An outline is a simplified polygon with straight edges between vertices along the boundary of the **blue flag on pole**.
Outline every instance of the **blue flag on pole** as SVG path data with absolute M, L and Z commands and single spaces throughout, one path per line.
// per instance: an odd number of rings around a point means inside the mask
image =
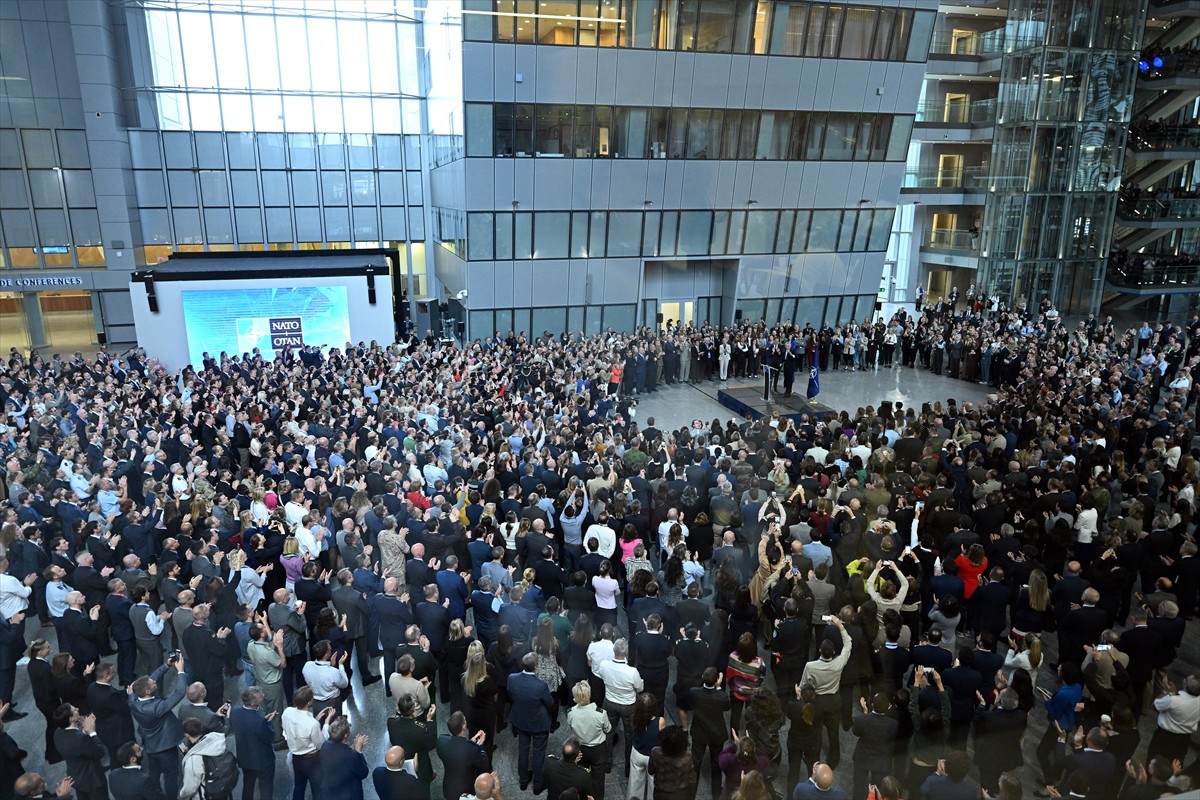
M 818 366 L 814 363 L 810 368 L 810 372 L 807 393 L 807 398 L 811 400 L 818 395 L 820 390 L 819 383 L 819 371 Z

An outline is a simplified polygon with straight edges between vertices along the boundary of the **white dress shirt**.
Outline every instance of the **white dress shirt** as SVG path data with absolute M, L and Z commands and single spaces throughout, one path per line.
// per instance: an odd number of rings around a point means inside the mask
M 0 616 L 7 620 L 28 607 L 28 600 L 32 590 L 16 577 L 3 572 L 0 576 Z
M 605 661 L 609 661 L 613 659 L 614 651 L 614 645 L 612 640 L 604 639 L 599 639 L 588 646 L 586 654 L 591 670 L 595 675 L 599 676 L 599 668 Z
M 328 661 L 308 661 L 302 668 L 303 677 L 312 690 L 315 700 L 324 701 L 332 699 L 338 695 L 341 689 L 348 687 L 348 679 L 343 665 L 335 667 Z
M 309 710 L 303 711 L 294 707 L 286 708 L 281 717 L 283 733 L 288 745 L 289 752 L 294 756 L 308 755 L 319 751 L 327 737 L 327 726 L 323 729 Z
M 611 660 L 602 663 L 597 676 L 604 682 L 606 690 L 606 701 L 610 701 L 616 705 L 633 705 L 636 700 L 637 694 L 643 690 L 644 684 L 642 677 L 636 668 L 630 666 L 624 661 Z

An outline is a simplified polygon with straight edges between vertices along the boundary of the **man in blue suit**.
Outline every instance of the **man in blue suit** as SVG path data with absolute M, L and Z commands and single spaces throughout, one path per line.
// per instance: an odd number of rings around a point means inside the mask
M 104 605 L 109 621 L 110 634 L 116 643 L 119 681 L 123 685 L 128 686 L 134 681 L 137 652 L 136 645 L 136 636 L 129 615 L 134 602 L 128 597 L 126 583 L 117 577 L 108 582 L 109 593 L 105 599 Z
M 274 729 L 271 717 L 265 716 L 259 708 L 265 695 L 260 688 L 252 687 L 242 691 L 241 706 L 233 709 L 230 714 L 230 727 L 236 742 L 237 760 L 243 774 L 243 797 L 253 797 L 256 783 L 261 787 L 261 797 L 274 797 L 275 753 L 273 749 Z
M 181 701 L 191 680 L 185 669 L 184 659 L 180 657 L 173 662 L 158 667 L 152 675 L 139 677 L 134 683 L 128 703 L 145 751 L 145 758 L 151 780 L 157 786 L 162 778 L 162 787 L 166 798 L 176 798 L 179 794 L 180 769 L 178 747 L 183 740 L 182 724 L 174 711 Z M 173 692 L 164 698 L 157 697 L 159 682 L 171 667 L 177 670 Z
M 518 735 L 519 741 L 518 767 L 521 791 L 526 791 L 532 779 L 534 794 L 539 794 L 544 787 L 543 770 L 554 702 L 546 683 L 536 676 L 537 656 L 528 652 L 522 659 L 522 672 L 509 676 L 507 686 L 512 705 L 509 721 Z
M 358 734 L 349 744 L 350 724 L 345 717 L 337 716 L 328 725 L 328 740 L 321 746 L 319 759 L 322 776 L 322 800 L 364 800 L 363 781 L 371 774 L 362 751 L 369 737 Z
M 378 624 L 378 644 L 383 653 L 384 665 L 382 675 L 389 676 L 395 672 L 396 648 L 405 642 L 406 628 L 413 623 L 414 618 L 408 602 L 408 593 L 399 594 L 401 587 L 398 578 L 390 577 L 384 580 L 384 594 L 374 595 L 367 601 Z M 390 692 L 385 681 L 385 691 L 390 696 Z

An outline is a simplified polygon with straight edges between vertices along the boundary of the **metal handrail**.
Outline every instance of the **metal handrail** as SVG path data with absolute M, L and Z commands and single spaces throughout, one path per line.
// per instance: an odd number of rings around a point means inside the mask
M 907 188 L 932 189 L 951 189 L 984 191 L 988 184 L 989 172 L 987 167 L 968 167 L 959 169 L 920 168 L 906 170 L 902 187 Z
M 997 99 L 992 98 L 964 103 L 937 101 L 927 101 L 918 105 L 916 116 L 916 123 L 988 125 L 994 123 L 996 118 Z
M 968 250 L 978 250 L 979 235 L 969 231 L 953 229 L 932 228 L 928 231 L 929 235 L 926 247 Z

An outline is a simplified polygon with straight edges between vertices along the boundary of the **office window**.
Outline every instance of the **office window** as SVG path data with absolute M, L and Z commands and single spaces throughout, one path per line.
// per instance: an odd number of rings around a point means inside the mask
M 719 145 L 723 111 L 718 109 L 696 109 L 691 111 L 689 118 L 687 149 L 687 158 L 694 159 L 702 159 L 715 158 L 719 157 Z
M 620 0 L 620 15 L 624 20 L 622 46 L 643 49 L 654 47 L 654 26 L 656 7 L 662 4 L 643 0 Z
M 858 213 L 852 210 L 845 210 L 838 237 L 837 252 L 847 252 L 851 251 L 853 242 L 855 225 Z
M 840 57 L 846 59 L 866 59 L 872 57 L 872 42 L 877 19 L 887 12 L 877 8 L 855 7 L 849 7 L 846 12 Z M 881 34 L 883 29 L 881 25 Z
M 758 133 L 755 154 L 755 159 L 776 160 L 784 160 L 787 156 L 789 138 L 793 113 L 788 111 L 762 111 L 758 117 Z
M 892 54 L 897 45 L 895 34 L 897 11 L 892 9 L 879 9 L 874 12 L 878 19 L 878 28 L 875 38 L 873 47 L 870 52 L 871 57 L 878 60 L 893 59 Z M 847 14 L 847 37 L 849 34 L 849 22 L 851 14 Z M 905 52 L 901 48 L 899 52 Z
M 605 306 L 603 310 L 603 325 L 605 330 L 609 329 L 623 333 L 632 333 L 636 325 L 636 304 L 623 304 Z
M 733 35 L 735 31 L 734 12 L 738 0 L 704 0 L 700 5 L 698 19 L 696 24 L 695 45 L 692 49 L 698 52 L 727 53 L 733 51 Z
M 855 231 L 851 250 L 856 251 L 865 251 L 868 249 L 869 237 L 873 212 L 867 209 L 859 210 L 857 225 Z
M 536 125 L 534 149 L 538 155 L 553 155 L 570 157 L 569 146 L 573 136 L 573 127 L 574 121 L 573 106 L 543 104 L 536 107 Z
M 838 161 L 853 160 L 856 145 L 858 128 L 858 115 L 846 113 L 828 113 L 827 118 L 824 147 L 822 155 L 825 160 Z
M 936 13 L 932 11 L 915 11 L 912 16 L 912 22 L 908 37 L 906 60 L 912 62 L 921 62 L 927 59 L 929 46 Z
M 518 260 L 528 259 L 532 257 L 532 212 L 518 212 L 513 215 L 514 219 L 513 232 L 513 259 Z
M 477 156 L 490 157 L 503 151 L 493 149 L 494 138 L 493 123 L 494 116 L 492 106 L 478 103 L 467 103 L 464 108 L 465 120 L 465 147 L 467 156 Z M 495 106 L 495 116 L 499 116 L 501 103 Z M 508 118 L 511 120 L 511 111 Z
M 676 256 L 676 242 L 678 230 L 680 212 L 676 211 L 663 212 L 662 223 L 657 252 L 661 256 Z
M 828 123 L 828 114 L 823 112 L 810 112 L 806 115 L 806 134 L 804 140 L 802 158 L 806 160 L 821 160 Z
M 609 223 L 607 256 L 612 257 L 635 257 L 640 255 L 642 219 L 642 212 L 630 212 L 614 211 L 609 213 Z
M 569 254 L 570 214 L 566 212 L 538 212 L 535 220 L 533 257 L 539 259 L 560 259 L 567 258 Z
M 550 332 L 556 336 L 560 332 L 567 330 L 567 310 L 564 306 L 548 308 L 533 308 L 531 316 L 531 335 L 540 335 L 544 332 Z
M 895 209 L 877 209 L 874 214 L 866 249 L 875 252 L 882 252 L 887 250 L 890 234 L 895 213 Z
M 492 260 L 494 253 L 494 219 L 492 213 L 471 213 L 467 215 L 468 237 L 468 256 L 470 260 Z
M 708 254 L 711 235 L 713 212 L 707 211 L 681 211 L 680 216 L 678 243 L 678 256 L 692 256 Z
M 799 56 L 804 54 L 804 35 L 808 6 L 800 3 L 786 3 L 780 2 L 775 4 L 773 11 L 770 46 L 769 50 L 771 54 L 780 55 Z
M 891 161 L 901 161 L 905 160 L 911 136 L 914 117 L 910 115 L 897 115 L 892 118 L 891 134 L 887 145 L 886 160 Z
M 60 208 L 64 205 L 59 184 L 59 177 L 60 173 L 52 170 L 29 170 L 28 173 L 34 208 Z M 19 171 L 15 180 L 21 181 Z
M 809 210 L 797 210 L 793 232 L 790 252 L 795 253 L 800 253 L 807 252 L 808 235 L 811 213 Z
M 588 212 L 573 212 L 571 220 L 571 246 L 570 257 L 575 258 L 588 258 Z
M 813 210 L 806 248 L 805 252 L 835 252 L 837 244 L 842 210 Z
M 293 242 L 292 223 L 290 210 L 285 208 L 266 208 L 265 213 L 267 224 L 267 242 Z
M 775 253 L 790 253 L 792 233 L 795 221 L 795 216 L 797 212 L 790 210 L 785 210 L 780 213 L 780 218 L 778 222 L 774 250 Z
M 686 154 L 685 144 L 686 140 L 688 109 L 670 109 L 669 116 L 669 130 L 667 140 L 667 149 L 668 157 L 672 159 L 683 158 Z
M 730 211 L 713 211 L 712 215 L 713 219 L 712 226 L 711 241 L 708 252 L 715 255 L 723 255 L 729 252 L 726 247 L 730 226 L 729 217 Z
M 660 255 L 658 248 L 661 223 L 661 212 L 653 211 L 644 213 L 642 247 L 641 252 L 643 256 L 652 257 Z
M 640 159 L 651 157 L 647 136 L 647 131 L 649 123 L 649 109 L 636 107 L 617 107 L 616 112 L 616 138 L 615 157 Z
M 576 0 L 542 0 L 537 10 L 541 16 L 537 19 L 537 40 L 539 44 L 576 45 L 577 15 Z
M 606 256 L 607 218 L 607 212 L 591 212 L 590 217 L 589 240 L 587 256 L 593 258 Z
M 513 256 L 513 214 L 505 212 L 496 212 L 495 217 L 495 260 L 511 260 Z
M 535 123 L 533 106 L 526 104 L 513 106 L 514 119 L 512 153 L 519 157 L 528 156 L 534 154 L 534 127 Z
M 774 210 L 768 211 L 752 210 L 747 213 L 745 239 L 742 252 L 746 254 L 765 254 L 773 251 L 776 234 L 779 212 Z
M 174 207 L 187 206 L 193 207 L 199 205 L 195 177 L 193 172 L 170 170 L 167 174 L 171 203 Z
M 576 126 L 577 156 L 579 152 L 584 152 L 592 157 L 611 157 L 613 141 L 613 108 L 608 106 L 598 106 L 579 113 Z

